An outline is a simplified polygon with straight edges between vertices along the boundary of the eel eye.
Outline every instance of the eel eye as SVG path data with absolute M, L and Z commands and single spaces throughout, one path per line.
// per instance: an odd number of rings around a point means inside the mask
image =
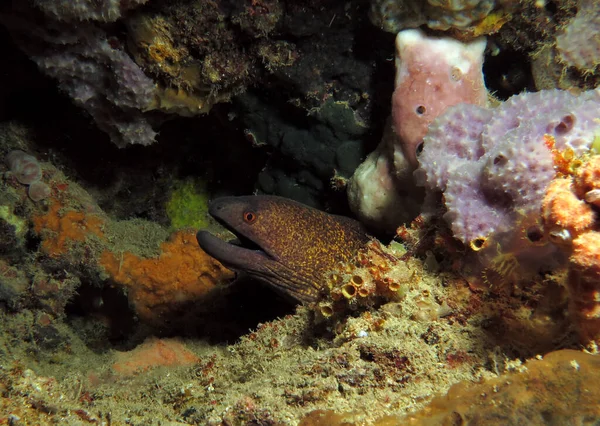
M 243 217 L 245 222 L 250 224 L 255 222 L 257 218 L 257 216 L 254 212 L 250 211 L 246 211 L 245 213 L 244 211 Z

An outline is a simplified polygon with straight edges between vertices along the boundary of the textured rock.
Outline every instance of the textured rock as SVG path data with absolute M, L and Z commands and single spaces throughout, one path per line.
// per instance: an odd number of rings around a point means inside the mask
M 567 24 L 562 33 L 559 34 L 556 39 L 556 45 L 560 60 L 568 66 L 572 66 L 583 72 L 593 72 L 600 63 L 600 8 L 596 0 L 580 0 L 577 15 Z

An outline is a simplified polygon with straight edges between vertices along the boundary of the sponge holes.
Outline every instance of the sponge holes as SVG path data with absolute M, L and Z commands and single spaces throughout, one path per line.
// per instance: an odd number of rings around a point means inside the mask
M 420 156 L 424 148 L 424 142 L 420 142 L 416 147 L 416 149 L 415 151 L 417 156 Z
M 554 134 L 559 135 L 563 135 L 571 131 L 575 125 L 576 119 L 572 114 L 567 114 L 561 118 L 560 122 L 554 126 Z
M 477 252 L 487 247 L 488 243 L 488 238 L 486 237 L 477 237 L 470 241 L 469 245 L 472 250 L 476 252 Z
M 535 244 L 543 244 L 544 242 L 544 231 L 538 226 L 529 226 L 525 231 L 525 235 L 528 241 Z
M 500 154 L 493 158 L 493 164 L 496 166 L 504 166 L 508 161 L 508 160 L 504 155 Z

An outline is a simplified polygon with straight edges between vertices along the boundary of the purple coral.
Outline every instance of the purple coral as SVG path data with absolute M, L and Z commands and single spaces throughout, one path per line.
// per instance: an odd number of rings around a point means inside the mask
M 433 122 L 425 139 L 423 152 L 419 158 L 420 167 L 415 173 L 416 179 L 430 191 L 443 191 L 447 211 L 445 218 L 449 223 L 456 238 L 472 246 L 474 241 L 493 237 L 498 242 L 514 241 L 514 233 L 519 232 L 529 216 L 538 214 L 545 189 L 555 175 L 552 153 L 544 143 L 544 135 L 553 136 L 557 150 L 571 149 L 576 156 L 585 153 L 599 130 L 600 124 L 596 120 L 600 105 L 600 90 L 590 91 L 577 96 L 561 91 L 554 90 L 515 96 L 496 109 L 488 110 L 470 105 L 460 105 L 450 108 Z
M 39 12 L 22 2 L 13 2 L 13 14 L 0 16 L 17 43 L 36 63 L 43 72 L 57 80 L 60 88 L 78 105 L 90 114 L 100 129 L 108 133 L 113 143 L 120 147 L 135 144 L 147 145 L 153 142 L 156 135 L 144 111 L 151 109 L 155 93 L 155 85 L 124 50 L 119 42 L 111 39 L 103 28 L 89 19 L 113 20 L 124 10 L 144 1 L 99 1 L 79 0 L 75 2 L 53 1 L 36 2 L 48 15 L 48 20 L 35 19 Z
M 455 173 L 456 169 L 479 159 L 484 153 L 481 143 L 481 135 L 485 126 L 490 120 L 493 114 L 491 110 L 472 104 L 461 104 L 449 107 L 441 117 L 433 121 L 424 140 L 424 149 L 419 157 L 421 168 L 415 172 L 415 178 L 418 184 L 427 188 L 445 191 L 450 176 Z M 449 155 L 454 157 L 453 163 L 445 160 Z

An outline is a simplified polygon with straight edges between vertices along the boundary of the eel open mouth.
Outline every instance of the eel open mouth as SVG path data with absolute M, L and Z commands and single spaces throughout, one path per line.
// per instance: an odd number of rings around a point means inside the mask
M 256 245 L 248 240 L 248 244 L 242 242 L 242 238 L 231 242 L 225 241 L 207 231 L 201 230 L 196 235 L 199 246 L 209 255 L 231 269 L 254 270 L 258 264 L 263 263 L 271 257 Z
M 218 260 L 226 266 L 232 269 L 251 271 L 261 270 L 265 263 L 272 262 L 277 262 L 277 258 L 268 248 L 261 244 L 260 239 L 255 238 L 244 230 L 242 224 L 241 228 L 232 223 L 233 219 L 238 218 L 238 212 L 232 213 L 230 207 L 231 197 L 224 197 L 210 202 L 209 209 L 209 214 L 220 224 L 232 233 L 236 238 L 226 241 L 206 231 L 201 230 L 197 234 L 197 241 L 201 248 L 208 254 Z

